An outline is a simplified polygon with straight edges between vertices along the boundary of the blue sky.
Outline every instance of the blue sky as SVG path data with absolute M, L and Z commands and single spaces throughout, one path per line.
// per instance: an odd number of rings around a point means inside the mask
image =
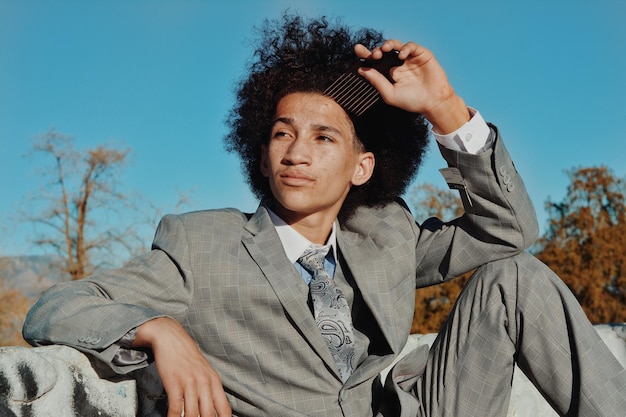
M 137 190 L 165 212 L 176 204 L 179 192 L 189 192 L 191 209 L 233 206 L 252 212 L 258 205 L 243 182 L 237 159 L 223 150 L 224 119 L 232 103 L 232 89 L 250 55 L 254 27 L 267 18 L 276 18 L 287 8 L 313 17 L 322 14 L 340 18 L 354 27 L 368 26 L 382 30 L 389 37 L 418 42 L 434 51 L 458 93 L 472 106 L 478 108 L 486 119 L 498 125 L 535 204 L 542 227 L 546 224 L 545 201 L 563 199 L 568 181 L 564 171 L 575 167 L 606 165 L 618 176 L 625 177 L 626 133 L 626 0 L 573 0 L 477 1 L 447 0 L 269 1 L 257 0 L 203 1 L 74 1 L 0 0 L 0 255 L 36 253 L 29 240 L 33 235 L 32 226 L 17 221 L 16 213 L 25 207 L 25 198 L 44 182 L 36 173 L 41 160 L 24 158 L 34 138 L 52 128 L 75 137 L 78 149 L 108 142 L 132 149 L 131 162 L 121 179 L 124 189 Z M 437 170 L 444 165 L 434 146 L 415 181 L 445 186 Z

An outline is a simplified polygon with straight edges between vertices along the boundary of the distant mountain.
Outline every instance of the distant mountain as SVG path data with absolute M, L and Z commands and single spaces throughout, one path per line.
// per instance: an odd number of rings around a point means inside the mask
M 34 298 L 40 295 L 42 291 L 57 283 L 67 279 L 67 277 L 63 277 L 57 268 L 54 267 L 55 263 L 59 261 L 58 257 L 51 255 L 41 255 L 39 256 L 28 256 L 0 257 L 0 278 L 3 279 L 6 287 L 20 289 L 28 298 Z

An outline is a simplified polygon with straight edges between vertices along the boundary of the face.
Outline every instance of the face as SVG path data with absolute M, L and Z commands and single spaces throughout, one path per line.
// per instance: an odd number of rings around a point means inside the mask
M 374 165 L 374 158 L 371 153 L 362 151 L 351 121 L 345 112 L 334 100 L 317 93 L 294 93 L 286 96 L 278 103 L 269 141 L 262 151 L 261 172 L 268 178 L 272 192 L 277 204 L 274 209 L 286 222 L 295 221 L 304 216 L 319 215 L 334 220 L 338 213 L 348 192 L 353 185 L 363 185 L 371 176 Z

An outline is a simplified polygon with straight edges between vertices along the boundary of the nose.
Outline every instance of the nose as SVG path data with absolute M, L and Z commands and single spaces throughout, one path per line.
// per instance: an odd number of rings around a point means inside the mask
M 311 150 L 308 141 L 303 138 L 299 136 L 288 143 L 284 153 L 283 162 L 288 165 L 309 164 L 311 160 Z

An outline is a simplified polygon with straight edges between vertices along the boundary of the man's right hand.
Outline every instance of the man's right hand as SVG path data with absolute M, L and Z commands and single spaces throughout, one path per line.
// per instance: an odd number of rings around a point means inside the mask
M 381 59 L 384 52 L 398 50 L 398 58 L 405 62 L 400 66 L 392 68 L 390 74 L 396 83 L 391 83 L 387 78 L 374 69 L 363 67 L 359 68 L 359 73 L 378 90 L 384 101 L 388 104 L 410 112 L 423 114 L 433 126 L 434 130 L 441 134 L 451 133 L 459 128 L 469 120 L 469 112 L 462 98 L 457 95 L 451 85 L 445 72 L 431 51 L 413 42 L 404 43 L 398 40 L 387 40 L 380 46 L 370 51 L 364 46 L 359 44 L 355 46 L 355 52 L 359 58 L 374 59 Z
M 154 356 L 157 369 L 168 397 L 169 407 L 167 417 L 180 417 L 183 413 L 187 417 L 229 417 L 233 414 L 225 394 L 219 375 L 208 363 L 200 351 L 196 343 L 178 322 L 168 317 L 160 317 L 149 321 L 139 326 L 133 345 L 135 347 L 147 347 L 151 349 Z

